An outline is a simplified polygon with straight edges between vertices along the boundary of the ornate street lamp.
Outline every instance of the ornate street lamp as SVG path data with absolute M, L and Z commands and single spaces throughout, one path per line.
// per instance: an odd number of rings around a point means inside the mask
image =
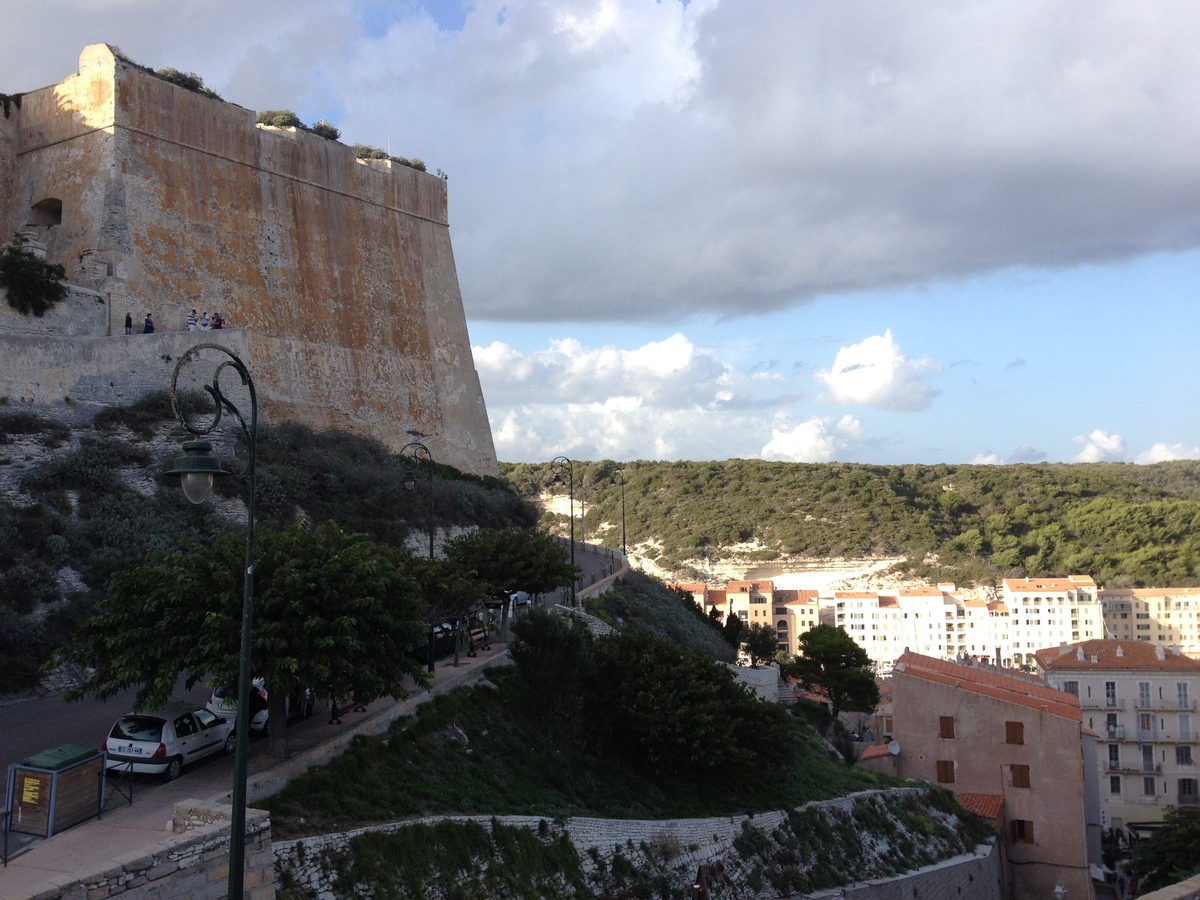
M 409 454 L 412 458 L 412 465 L 406 462 L 403 480 L 403 484 L 407 490 L 414 490 L 417 480 L 428 480 L 429 487 L 429 560 L 434 559 L 434 531 L 435 523 L 434 514 L 433 461 L 431 453 L 428 447 L 422 443 L 413 441 L 404 446 L 400 451 L 401 458 Z M 418 478 L 420 464 L 423 460 L 427 464 L 425 479 Z
M 559 484 L 563 483 L 562 474 L 566 472 L 569 491 L 570 530 L 571 550 L 571 564 L 574 569 L 575 562 L 574 515 L 573 511 L 574 495 L 573 465 L 571 460 L 564 456 L 560 456 L 553 459 L 550 464 L 554 477 L 554 482 Z M 571 591 L 571 607 L 577 606 L 575 586 L 576 581 L 572 580 Z
M 227 896 L 232 900 L 243 898 L 244 874 L 247 764 L 249 727 L 249 690 L 250 686 L 254 556 L 255 484 L 258 415 L 256 391 L 248 369 L 238 356 L 220 345 L 204 343 L 190 348 L 179 360 L 172 376 L 170 397 L 173 410 L 181 424 L 189 433 L 199 436 L 208 435 L 218 427 L 224 409 L 236 418 L 247 440 L 249 457 L 245 469 L 238 477 L 244 477 L 248 484 L 248 524 L 246 536 L 244 586 L 237 708 L 240 720 L 236 727 L 235 772 L 232 796 L 232 816 Z M 177 382 L 182 368 L 202 350 L 215 350 L 230 357 L 218 365 L 213 373 L 211 385 L 204 388 L 214 400 L 215 410 L 212 421 L 205 427 L 196 426 L 188 421 L 178 402 Z M 221 466 L 207 440 L 185 441 L 182 455 L 176 458 L 169 475 L 180 475 L 185 496 L 193 503 L 202 503 L 210 493 L 215 476 L 232 474 Z M 249 392 L 250 416 L 248 425 L 242 413 L 221 389 L 220 378 L 226 369 L 234 369 Z
M 623 470 L 616 470 L 613 474 L 613 479 L 620 485 L 621 507 L 622 548 L 622 552 L 627 558 L 626 539 L 626 521 L 625 498 L 625 480 L 623 476 Z

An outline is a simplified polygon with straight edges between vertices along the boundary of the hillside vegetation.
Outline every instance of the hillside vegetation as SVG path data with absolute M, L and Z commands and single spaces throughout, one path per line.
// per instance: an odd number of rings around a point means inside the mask
M 174 421 L 167 395 L 160 392 L 127 407 L 106 408 L 76 427 L 23 410 L 0 410 L 0 475 L 8 488 L 0 497 L 0 652 L 7 664 L 0 668 L 0 692 L 11 692 L 36 685 L 40 667 L 89 614 L 115 572 L 143 561 L 149 551 L 171 551 L 196 541 L 210 547 L 215 535 L 245 529 L 244 483 L 232 478 L 217 480 L 216 501 L 196 506 L 186 501 L 175 480 L 163 476 L 187 435 Z M 268 530 L 304 517 L 317 524 L 334 519 L 346 532 L 363 533 L 387 545 L 423 544 L 429 527 L 430 483 L 404 489 L 405 462 L 377 441 L 336 431 L 317 432 L 295 423 L 259 429 L 256 528 Z M 478 477 L 435 463 L 432 491 L 437 531 L 475 526 L 533 525 L 537 513 L 499 479 Z
M 1147 466 L 1111 463 L 1090 464 L 882 466 L 840 463 L 802 464 L 748 460 L 713 462 L 604 462 L 574 462 L 575 511 L 584 504 L 588 540 L 621 546 L 622 493 L 613 473 L 623 471 L 627 544 L 679 577 L 700 575 L 706 563 L 730 558 L 733 545 L 755 545 L 737 556 L 749 566 L 766 565 L 788 558 L 903 557 L 902 573 L 932 581 L 955 581 L 962 585 L 995 583 L 1003 577 L 1089 573 L 1104 587 L 1200 584 L 1200 461 L 1176 461 Z M 555 483 L 548 464 L 504 464 L 501 469 L 525 497 L 567 493 L 567 486 Z M 566 517 L 544 512 L 545 525 L 565 535 Z

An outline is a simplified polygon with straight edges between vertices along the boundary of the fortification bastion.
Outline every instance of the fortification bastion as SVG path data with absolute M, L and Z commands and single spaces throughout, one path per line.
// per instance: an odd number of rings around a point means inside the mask
M 468 336 L 449 233 L 446 180 L 387 160 L 356 161 L 353 149 L 302 130 L 255 125 L 253 112 L 176 86 L 123 59 L 105 43 L 83 49 L 77 75 L 19 96 L 0 120 L 0 241 L 24 232 L 32 248 L 66 268 L 70 297 L 38 320 L 0 303 L 0 395 L 14 401 L 124 403 L 150 389 L 165 388 L 172 362 L 190 343 L 217 338 L 247 353 L 267 421 L 292 420 L 373 435 L 396 450 L 419 432 L 437 460 L 477 474 L 498 474 L 497 460 Z M 222 314 L 231 329 L 222 335 L 186 332 L 185 315 L 192 309 Z M 156 323 L 155 335 L 140 334 L 147 312 Z M 137 335 L 124 336 L 125 312 L 132 314 Z

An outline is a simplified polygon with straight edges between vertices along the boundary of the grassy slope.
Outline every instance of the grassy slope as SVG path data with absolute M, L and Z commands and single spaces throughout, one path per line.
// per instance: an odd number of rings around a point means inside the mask
M 414 718 L 399 720 L 383 738 L 357 738 L 345 754 L 324 768 L 314 769 L 260 805 L 270 810 L 276 839 L 344 830 L 365 824 L 432 814 L 466 813 L 539 815 L 548 818 L 576 815 L 622 818 L 702 817 L 771 809 L 839 796 L 892 782 L 869 771 L 827 759 L 807 729 L 800 725 L 792 764 L 779 772 L 729 772 L 727 778 L 700 783 L 648 779 L 585 751 L 568 735 L 546 734 L 529 713 L 522 682 L 510 666 L 491 671 L 495 687 L 464 688 L 424 704 Z

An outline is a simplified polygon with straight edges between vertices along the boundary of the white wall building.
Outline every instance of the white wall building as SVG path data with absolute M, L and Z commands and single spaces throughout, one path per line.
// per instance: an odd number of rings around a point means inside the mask
M 1107 635 L 1124 640 L 1136 640 L 1174 646 L 1187 655 L 1200 656 L 1200 587 L 1184 588 L 1106 589 L 1098 591 Z
M 1100 797 L 1104 827 L 1122 827 L 1132 823 L 1161 821 L 1166 806 L 1200 806 L 1197 744 L 1200 740 L 1200 723 L 1196 715 L 1196 698 L 1200 690 L 1200 661 L 1151 642 L 1109 639 L 1078 642 L 1036 652 L 1038 672 L 1053 687 L 1078 696 L 1085 726 L 1098 733 L 1097 760 L 1101 774 Z

